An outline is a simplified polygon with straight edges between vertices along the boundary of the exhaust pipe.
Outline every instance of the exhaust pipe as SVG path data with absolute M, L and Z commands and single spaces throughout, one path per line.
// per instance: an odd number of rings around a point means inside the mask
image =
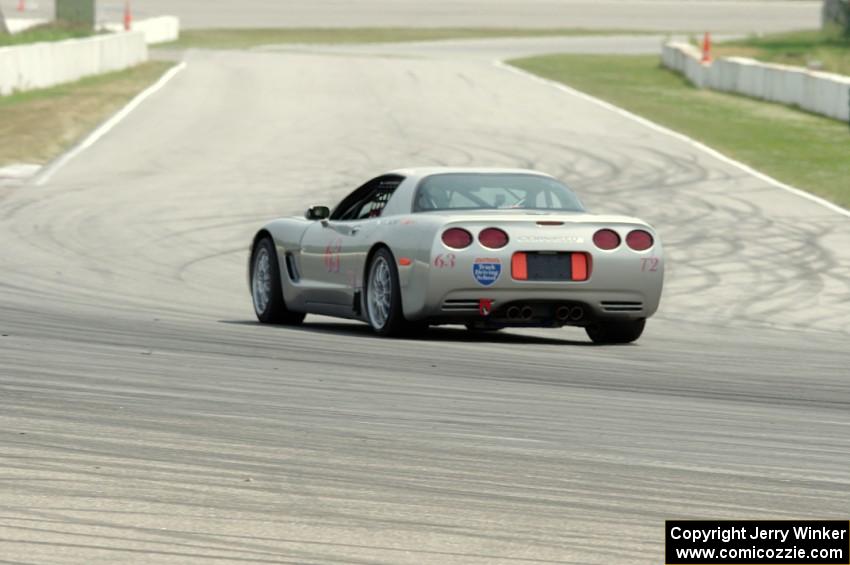
M 584 309 L 580 306 L 576 306 L 570 313 L 569 320 L 576 321 L 580 321 L 584 316 Z
M 512 306 L 508 308 L 506 313 L 508 318 L 514 319 L 519 317 L 520 315 L 520 311 L 519 307 L 515 306 Z
M 556 309 L 555 314 L 557 320 L 562 322 L 567 321 L 570 315 L 571 311 L 570 306 L 560 306 Z
M 531 307 L 529 306 L 524 306 L 521 311 L 521 315 L 524 320 L 526 320 L 530 319 L 533 315 L 533 311 Z

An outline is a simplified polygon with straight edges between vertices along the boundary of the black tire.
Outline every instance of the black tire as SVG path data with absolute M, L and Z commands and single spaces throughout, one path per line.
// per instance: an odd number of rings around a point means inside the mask
M 596 322 L 586 327 L 586 332 L 588 336 L 594 343 L 601 344 L 625 344 L 635 342 L 642 334 L 645 327 L 646 320 L 642 318 L 637 320 L 605 321 Z
M 275 247 L 270 238 L 264 237 L 257 242 L 253 250 L 251 260 L 251 284 L 252 300 L 256 316 L 260 322 L 278 324 L 297 325 L 303 322 L 305 314 L 289 310 L 286 306 L 281 281 L 279 264 Z M 265 277 L 265 282 L 257 277 Z M 266 290 L 263 298 L 263 291 L 261 287 Z M 262 264 L 267 260 L 267 265 Z
M 372 255 L 366 270 L 364 285 L 364 308 L 366 320 L 375 333 L 381 336 L 392 337 L 400 337 L 416 335 L 427 330 L 427 324 L 419 322 L 408 322 L 403 316 L 402 297 L 397 266 L 390 250 L 382 246 Z M 380 301 L 383 306 L 379 307 L 377 295 L 373 295 L 376 278 L 380 281 L 378 294 L 382 297 Z M 378 272 L 382 263 L 388 271 Z M 388 291 L 388 295 L 383 292 L 385 287 Z M 384 286 L 389 282 L 389 287 Z

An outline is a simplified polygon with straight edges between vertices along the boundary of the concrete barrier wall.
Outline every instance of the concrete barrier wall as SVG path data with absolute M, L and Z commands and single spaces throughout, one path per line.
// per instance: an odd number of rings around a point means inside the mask
M 7 16 L 6 21 L 7 27 L 10 33 L 16 34 L 36 26 L 42 25 L 48 23 L 49 20 L 42 18 L 8 18 Z
M 180 27 L 179 18 L 175 16 L 162 16 L 133 22 L 133 31 L 142 31 L 145 35 L 148 44 L 153 44 L 169 42 L 178 40 Z
M 143 32 L 108 34 L 86 38 L 20 45 L 0 48 L 0 95 L 7 95 L 16 92 L 48 87 L 78 80 L 83 77 L 121 70 L 134 66 L 148 60 L 148 49 Z
M 811 112 L 844 121 L 850 121 L 850 77 L 789 66 L 769 64 L 746 58 L 736 57 L 718 59 L 709 64 L 701 64 L 701 51 L 690 43 L 671 42 L 662 46 L 662 65 L 684 75 L 697 87 L 735 93 L 759 99 L 795 106 Z
M 180 27 L 179 18 L 175 16 L 163 16 L 139 20 L 134 20 L 132 24 L 132 31 L 139 31 L 143 33 L 148 44 L 155 44 L 176 41 L 179 37 L 179 33 Z M 110 23 L 102 24 L 100 28 L 108 31 L 119 32 L 124 31 L 123 23 L 116 23 Z

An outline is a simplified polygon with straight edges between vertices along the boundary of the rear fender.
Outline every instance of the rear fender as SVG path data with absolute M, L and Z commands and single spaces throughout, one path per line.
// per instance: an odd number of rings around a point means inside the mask
M 396 263 L 402 295 L 402 307 L 406 318 L 412 319 L 415 314 L 423 309 L 426 298 L 433 243 L 444 223 L 443 218 L 420 215 L 408 215 L 404 216 L 393 216 L 381 221 L 374 234 L 368 257 L 364 264 L 361 280 L 365 282 L 371 257 L 380 246 L 387 247 L 392 253 Z
M 295 217 L 275 220 L 267 224 L 256 233 L 253 239 L 249 255 L 248 274 L 249 288 L 254 250 L 259 240 L 265 237 L 271 238 L 276 250 L 282 285 L 287 297 L 287 304 L 298 298 L 299 292 L 294 287 L 286 268 L 286 253 L 291 253 L 297 264 L 301 238 L 311 222 L 305 219 Z

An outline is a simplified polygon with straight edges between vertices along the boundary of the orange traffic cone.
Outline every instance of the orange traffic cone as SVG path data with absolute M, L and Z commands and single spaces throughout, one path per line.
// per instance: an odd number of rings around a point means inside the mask
M 702 45 L 702 63 L 711 63 L 712 59 L 711 52 L 711 37 L 710 32 L 705 32 Z
M 131 31 L 132 27 L 132 22 L 133 18 L 131 9 L 130 0 L 126 0 L 123 20 L 125 31 Z

